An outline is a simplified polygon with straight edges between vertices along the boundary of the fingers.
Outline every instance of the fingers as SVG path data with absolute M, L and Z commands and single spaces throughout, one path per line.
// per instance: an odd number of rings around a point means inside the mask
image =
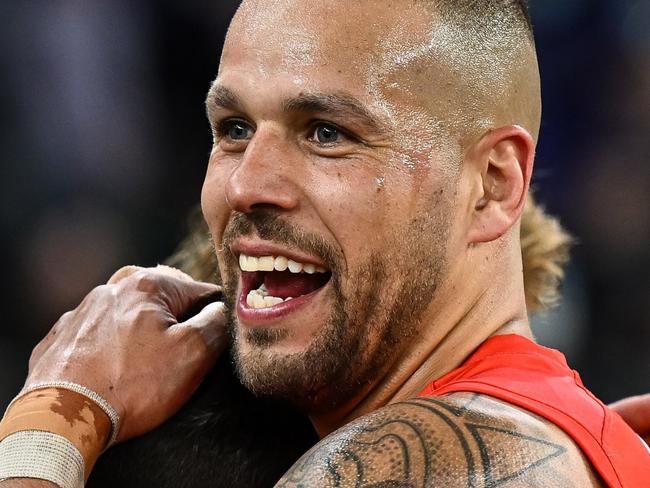
M 170 328 L 172 332 L 184 329 L 191 329 L 199 333 L 210 353 L 218 355 L 224 350 L 228 342 L 228 336 L 226 328 L 226 317 L 224 304 L 220 302 L 213 302 L 204 307 L 198 314 L 181 323 L 175 325 Z
M 217 301 L 221 296 L 221 287 L 217 285 L 191 280 L 181 279 L 167 275 L 157 275 L 155 278 L 155 285 L 160 286 L 161 296 L 165 301 L 171 312 L 179 321 L 196 314 L 208 303 Z
M 221 289 L 218 285 L 193 280 L 190 276 L 179 270 L 168 266 L 160 265 L 155 268 L 144 268 L 136 266 L 126 266 L 117 271 L 110 279 L 108 284 L 128 288 L 160 298 L 164 301 L 172 314 L 181 322 L 186 317 L 196 314 L 206 303 L 217 300 L 216 295 L 220 293 Z
M 159 265 L 153 270 L 155 271 L 179 279 L 183 281 L 194 282 L 195 280 L 190 276 L 184 272 L 176 268 L 171 267 L 166 265 Z
M 628 398 L 615 403 L 609 406 L 618 413 L 632 428 L 636 432 L 640 434 L 646 434 L 650 429 L 650 394 Z
M 220 301 L 222 288 L 217 285 L 193 280 L 190 276 L 177 269 L 168 266 L 160 265 L 155 268 L 143 268 L 135 266 L 127 266 L 119 270 L 114 274 L 109 283 L 125 286 L 133 286 L 139 290 L 157 295 L 164 299 L 169 307 L 172 314 L 178 318 L 179 323 L 172 327 L 171 333 L 181 333 L 185 330 L 192 330 L 198 332 L 209 352 L 216 356 L 226 347 L 228 340 L 225 325 L 225 306 Z
M 170 276 L 185 281 L 194 281 L 189 275 L 178 269 L 164 265 L 159 265 L 154 268 L 145 268 L 133 265 L 129 265 L 121 268 L 112 275 L 107 284 L 116 284 L 134 274 L 147 269 L 151 271 Z

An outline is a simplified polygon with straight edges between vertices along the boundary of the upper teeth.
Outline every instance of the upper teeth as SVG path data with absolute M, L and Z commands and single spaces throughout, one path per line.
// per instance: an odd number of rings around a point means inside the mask
M 269 271 L 284 271 L 288 269 L 291 273 L 300 273 L 302 272 L 310 274 L 317 273 L 324 273 L 328 271 L 323 267 L 308 263 L 303 263 L 297 262 L 283 256 L 271 256 L 255 257 L 242 254 L 239 257 L 240 270 L 247 272 Z

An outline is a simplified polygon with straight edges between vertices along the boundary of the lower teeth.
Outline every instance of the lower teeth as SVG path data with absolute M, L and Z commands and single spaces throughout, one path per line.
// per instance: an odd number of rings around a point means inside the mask
M 270 308 L 279 304 L 292 300 L 294 298 L 290 297 L 284 299 L 277 297 L 269 296 L 266 289 L 263 284 L 259 289 L 253 290 L 248 294 L 247 299 L 247 304 L 250 308 L 259 309 Z

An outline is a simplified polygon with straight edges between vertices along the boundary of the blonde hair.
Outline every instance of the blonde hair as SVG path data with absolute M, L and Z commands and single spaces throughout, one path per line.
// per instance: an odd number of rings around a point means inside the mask
M 562 227 L 557 219 L 547 214 L 542 207 L 537 204 L 533 196 L 529 195 L 522 217 L 520 234 L 526 302 L 529 313 L 533 314 L 548 310 L 558 303 L 560 296 L 559 289 L 569 257 L 572 238 Z M 190 217 L 190 231 L 173 256 L 168 259 L 167 264 L 179 268 L 198 280 L 220 283 L 220 279 L 212 241 L 206 224 L 198 207 Z
M 565 267 L 569 260 L 570 250 L 573 240 L 569 233 L 563 228 L 558 220 L 545 212 L 544 208 L 538 205 L 533 196 L 529 195 L 522 215 L 520 237 L 522 256 L 525 294 L 528 311 L 532 314 L 548 310 L 557 304 L 560 298 L 560 285 L 565 273 Z
M 217 263 L 212 240 L 206 223 L 203 217 L 200 207 L 198 205 L 192 212 L 189 219 L 189 232 L 172 256 L 167 259 L 165 264 L 179 269 L 188 274 L 196 280 L 221 284 L 221 279 L 218 270 Z

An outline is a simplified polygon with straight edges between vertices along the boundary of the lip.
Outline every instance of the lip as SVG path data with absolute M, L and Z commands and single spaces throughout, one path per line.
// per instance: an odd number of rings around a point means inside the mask
M 259 309 L 255 309 L 248 306 L 245 293 L 241 293 L 237 306 L 237 312 L 240 323 L 247 327 L 256 328 L 270 327 L 274 322 L 291 314 L 305 308 L 317 300 L 330 284 L 329 280 L 324 286 L 312 292 L 274 306 L 269 308 Z
M 294 261 L 305 264 L 312 264 L 318 267 L 329 268 L 323 261 L 315 257 L 299 251 L 275 244 L 271 242 L 263 241 L 258 241 L 248 238 L 238 238 L 231 246 L 231 252 L 237 257 L 241 254 L 254 257 L 273 256 L 283 256 Z
M 242 274 L 239 287 L 240 295 L 237 304 L 237 314 L 240 322 L 244 327 L 257 328 L 270 327 L 277 324 L 278 320 L 285 318 L 310 306 L 317 305 L 313 302 L 319 299 L 329 285 L 331 280 L 322 287 L 307 294 L 269 308 L 257 309 L 249 307 L 246 300 L 250 289 L 248 281 Z M 233 255 L 238 257 L 241 253 L 252 257 L 275 256 L 283 256 L 294 261 L 306 264 L 310 264 L 330 270 L 328 266 L 320 259 L 308 254 L 272 242 L 257 240 L 252 238 L 240 237 L 234 241 L 230 248 Z

